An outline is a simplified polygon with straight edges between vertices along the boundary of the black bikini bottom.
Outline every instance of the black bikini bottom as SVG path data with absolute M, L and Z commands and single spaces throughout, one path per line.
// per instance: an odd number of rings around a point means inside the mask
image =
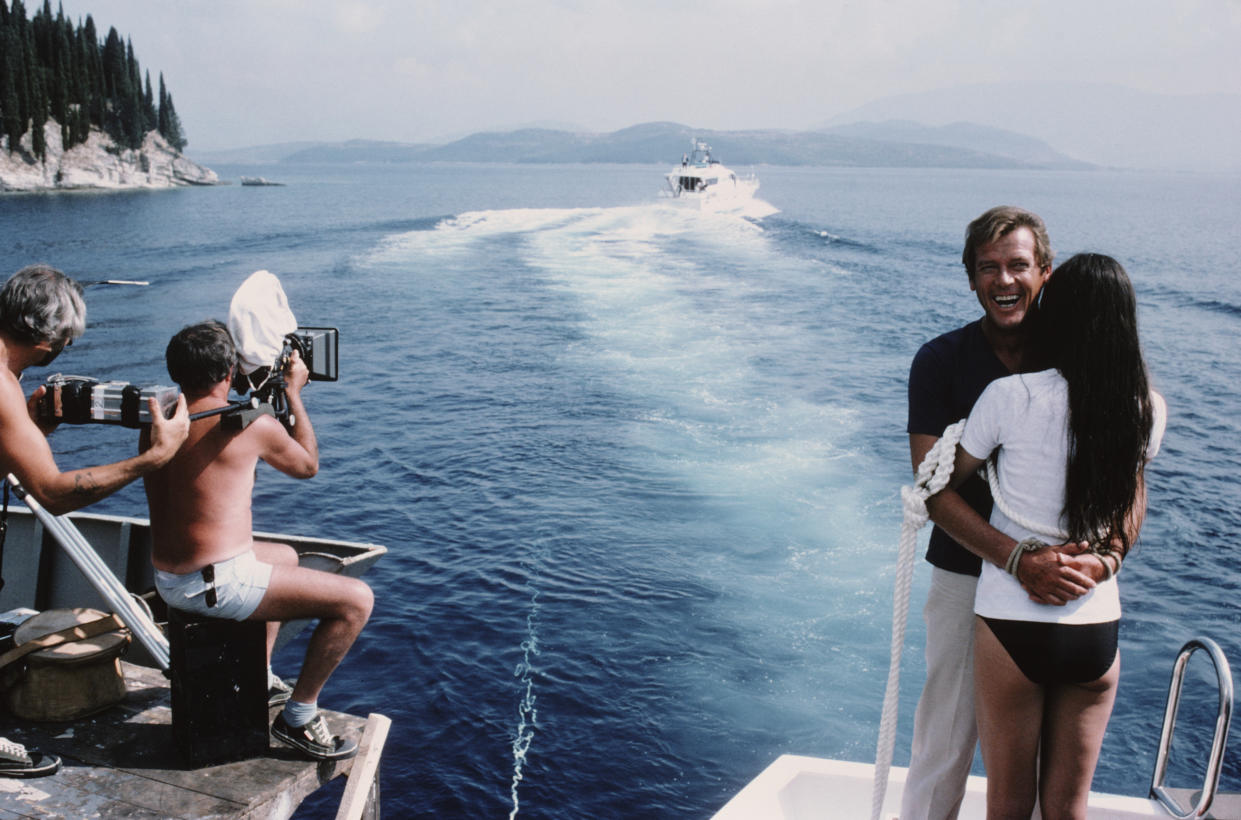
M 1117 653 L 1119 620 L 1090 624 L 1064 624 L 994 619 L 984 617 L 983 620 L 1025 676 L 1036 684 L 1045 685 L 1084 683 L 1101 678 L 1111 666 Z

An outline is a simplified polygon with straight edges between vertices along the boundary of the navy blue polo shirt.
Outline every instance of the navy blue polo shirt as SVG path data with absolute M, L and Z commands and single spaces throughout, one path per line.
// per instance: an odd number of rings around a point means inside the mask
M 982 331 L 980 319 L 927 342 L 921 347 L 911 365 L 908 387 L 908 433 L 940 437 L 947 426 L 966 417 L 982 392 L 991 381 L 1011 374 L 995 354 Z M 981 570 L 981 559 L 960 545 L 936 525 L 932 531 L 926 558 L 932 564 L 948 571 L 978 576 Z M 988 486 L 979 476 L 973 476 L 958 488 L 959 495 L 987 521 L 990 517 L 992 501 Z

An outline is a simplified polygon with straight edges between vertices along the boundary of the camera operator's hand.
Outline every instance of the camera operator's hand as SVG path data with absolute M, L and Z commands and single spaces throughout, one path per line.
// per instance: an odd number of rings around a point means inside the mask
M 59 422 L 52 416 L 43 414 L 40 406 L 47 391 L 46 385 L 40 385 L 31 395 L 27 401 L 27 409 L 31 419 L 45 436 L 49 435 L 59 426 Z
M 293 350 L 285 367 L 284 374 L 287 390 L 298 393 L 309 382 L 309 371 L 302 359 L 299 351 Z
M 148 406 L 152 420 L 149 432 L 150 447 L 145 452 L 156 462 L 157 466 L 162 466 L 172 459 L 188 435 L 190 422 L 185 394 L 180 394 L 172 418 L 165 418 L 158 401 L 153 397 L 148 398 Z

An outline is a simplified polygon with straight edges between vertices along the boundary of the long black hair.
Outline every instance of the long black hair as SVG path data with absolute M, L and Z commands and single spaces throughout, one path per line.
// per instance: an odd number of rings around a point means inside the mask
M 1119 538 L 1126 552 L 1130 545 L 1125 521 L 1132 510 L 1141 484 L 1152 423 L 1152 406 L 1147 372 L 1140 348 L 1133 287 L 1123 267 L 1115 259 L 1101 254 L 1086 253 L 1073 256 L 1057 268 L 1042 290 L 1038 324 L 1038 348 L 1068 382 L 1069 445 L 1063 513 L 1072 539 Z

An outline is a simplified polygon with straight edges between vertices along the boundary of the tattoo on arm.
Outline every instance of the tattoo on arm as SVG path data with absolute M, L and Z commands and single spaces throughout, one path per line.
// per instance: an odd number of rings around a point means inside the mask
M 86 471 L 75 476 L 73 493 L 78 496 L 93 497 L 99 490 L 99 486 L 90 472 Z

